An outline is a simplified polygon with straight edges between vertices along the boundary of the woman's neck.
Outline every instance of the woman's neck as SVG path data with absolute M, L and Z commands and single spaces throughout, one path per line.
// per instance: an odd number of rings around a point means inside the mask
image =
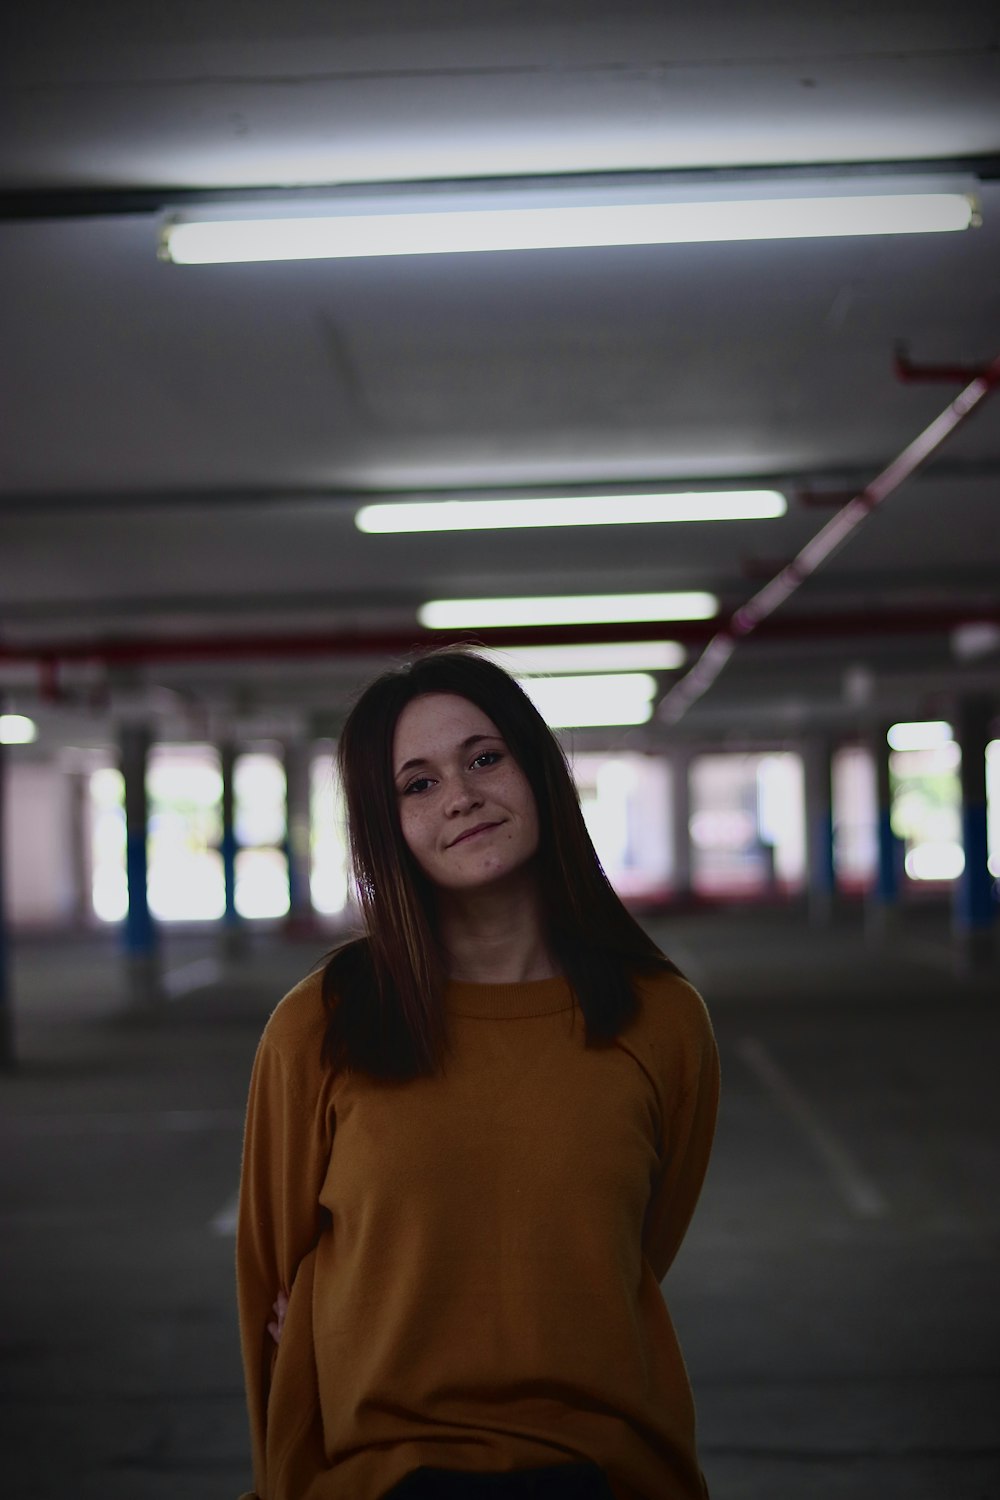
M 472 983 L 523 983 L 552 977 L 561 972 L 546 939 L 539 900 L 522 892 L 503 893 L 495 891 L 459 896 L 455 893 L 439 893 L 438 917 L 440 938 L 445 953 L 449 978 Z

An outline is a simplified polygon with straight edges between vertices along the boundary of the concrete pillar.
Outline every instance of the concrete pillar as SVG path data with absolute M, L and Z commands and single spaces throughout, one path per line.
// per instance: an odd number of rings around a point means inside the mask
M 877 722 L 870 732 L 869 742 L 875 774 L 877 817 L 876 840 L 876 864 L 873 883 L 865 905 L 866 925 L 875 933 L 886 930 L 899 912 L 901 892 L 902 844 L 892 831 L 891 821 L 890 751 L 887 738 L 891 723 Z
M 148 807 L 146 787 L 147 764 L 152 738 L 146 724 L 126 723 L 119 728 L 120 765 L 125 787 L 126 843 L 126 866 L 128 893 L 128 907 L 124 927 L 124 942 L 133 1000 L 144 1002 L 159 997 L 158 945 L 156 929 L 148 906 L 147 891 L 147 847 Z
M 963 872 L 955 882 L 953 904 L 953 932 L 957 943 L 959 961 L 975 967 L 988 960 L 992 954 L 994 920 L 996 909 L 992 880 L 987 861 L 986 749 L 995 708 L 992 700 L 986 697 L 970 697 L 960 701 L 954 718 L 956 735 L 961 749 L 961 793 L 962 835 L 965 863 Z
M 92 915 L 92 870 L 89 846 L 90 813 L 89 776 L 87 772 L 73 769 L 66 772 L 70 793 L 70 817 L 69 834 L 73 889 L 74 920 L 82 928 L 86 928 Z
M 669 753 L 671 780 L 672 886 L 675 901 L 684 904 L 690 900 L 692 893 L 692 866 L 690 832 L 691 803 L 690 798 L 690 768 L 693 757 L 691 746 L 675 745 Z
M 310 928 L 313 920 L 311 893 L 311 798 L 310 776 L 311 755 L 308 741 L 298 740 L 285 743 L 283 755 L 286 780 L 286 828 L 285 851 L 288 865 L 289 901 L 288 927 L 292 930 Z
M 243 924 L 236 910 L 235 898 L 237 839 L 235 828 L 234 770 L 237 750 L 232 740 L 224 739 L 219 747 L 222 786 L 221 807 L 221 838 L 220 849 L 223 865 L 225 896 L 225 909 L 223 919 L 223 947 L 227 956 L 238 956 L 243 949 L 245 936 Z
M 818 925 L 826 925 L 833 917 L 835 886 L 833 849 L 832 760 L 834 745 L 830 736 L 817 733 L 807 737 L 803 750 L 806 823 L 807 892 L 809 920 Z
M 15 1059 L 10 982 L 9 949 L 7 918 L 4 896 L 5 884 L 5 811 L 5 779 L 7 748 L 0 739 L 0 1069 L 12 1069 L 15 1065 Z M 0 713 L 3 713 L 3 701 L 0 697 Z

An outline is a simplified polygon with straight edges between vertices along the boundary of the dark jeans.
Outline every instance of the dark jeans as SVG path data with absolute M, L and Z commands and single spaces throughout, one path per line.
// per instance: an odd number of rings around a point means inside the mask
M 602 1470 L 588 1462 L 493 1473 L 475 1473 L 422 1467 L 408 1474 L 384 1496 L 384 1500 L 613 1500 L 612 1490 Z

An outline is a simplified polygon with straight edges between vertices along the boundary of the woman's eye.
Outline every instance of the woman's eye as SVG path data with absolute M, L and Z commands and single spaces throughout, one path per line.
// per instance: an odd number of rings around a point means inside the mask
M 403 795 L 408 795 L 421 792 L 430 784 L 429 778 L 421 777 L 406 785 L 403 791 Z
M 476 757 L 472 764 L 490 766 L 499 762 L 502 758 L 502 752 L 492 751 L 490 752 L 484 752 L 480 755 Z

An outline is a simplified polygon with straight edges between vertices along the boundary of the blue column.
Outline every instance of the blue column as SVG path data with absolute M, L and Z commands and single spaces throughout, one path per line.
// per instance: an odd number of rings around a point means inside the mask
M 961 701 L 955 716 L 955 728 L 961 751 L 961 800 L 962 835 L 965 863 L 963 872 L 955 883 L 953 905 L 953 932 L 960 948 L 960 956 L 975 964 L 988 958 L 991 952 L 996 904 L 993 881 L 988 868 L 986 782 L 986 752 L 994 710 L 993 700 L 983 697 L 971 697 Z
M 835 889 L 833 849 L 832 776 L 833 742 L 827 734 L 815 733 L 808 738 L 804 747 L 804 772 L 806 816 L 807 876 L 808 907 L 810 920 L 822 925 L 828 923 L 832 917 Z
M 146 725 L 129 723 L 121 726 L 119 732 L 120 763 L 125 785 L 126 845 L 126 868 L 128 892 L 128 907 L 124 927 L 124 945 L 129 964 L 134 998 L 148 999 L 156 992 L 157 932 L 148 906 L 147 889 L 147 851 L 148 811 L 146 776 L 151 737 Z
M 6 746 L 0 740 L 0 1069 L 12 1069 L 15 1065 L 15 1057 L 11 1006 L 12 1002 L 9 979 L 7 916 L 4 898 L 5 878 L 5 794 Z M 0 712 L 3 712 L 3 702 L 0 698 Z
M 221 820 L 222 826 L 220 851 L 222 856 L 225 891 L 225 922 L 227 927 L 234 927 L 238 921 L 235 903 L 235 867 L 237 846 L 234 823 L 234 790 L 233 779 L 235 759 L 235 748 L 231 742 L 224 742 L 219 749 L 222 786 L 221 807 Z
M 311 834 L 310 749 L 308 741 L 298 740 L 285 743 L 283 756 L 286 781 L 286 827 L 285 850 L 288 868 L 289 888 L 289 911 L 287 923 L 290 930 L 310 928 L 313 918 L 310 879 Z
M 236 956 L 242 951 L 245 934 L 244 926 L 237 912 L 235 901 L 237 840 L 235 826 L 234 770 L 237 747 L 227 739 L 219 747 L 222 786 L 221 813 L 222 827 L 220 849 L 223 865 L 225 892 L 225 910 L 223 920 L 223 945 L 228 956 Z

